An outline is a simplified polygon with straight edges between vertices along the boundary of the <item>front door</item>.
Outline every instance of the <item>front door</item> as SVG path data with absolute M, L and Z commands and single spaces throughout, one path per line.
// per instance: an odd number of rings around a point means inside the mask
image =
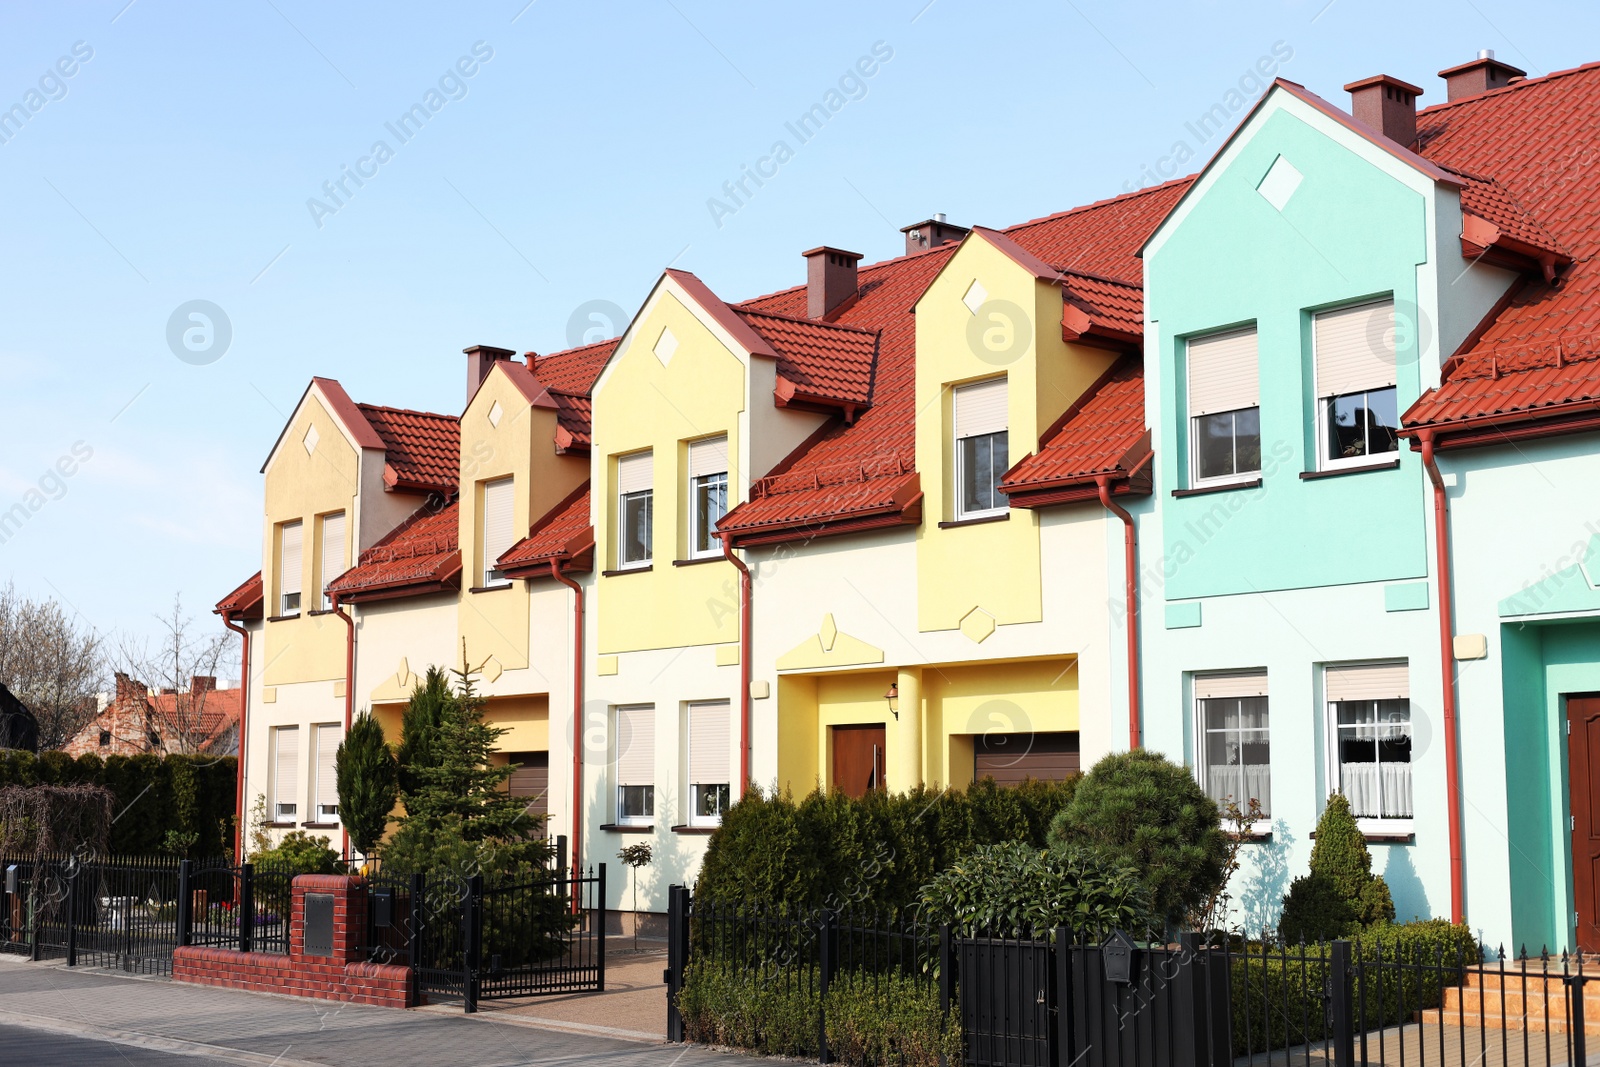
M 842 725 L 832 727 L 833 753 L 832 789 L 860 799 L 868 790 L 884 788 L 884 772 L 885 764 L 884 747 L 886 732 L 883 725 Z
M 1569 774 L 1573 891 L 1577 921 L 1576 947 L 1585 952 L 1600 952 L 1600 694 L 1567 696 Z

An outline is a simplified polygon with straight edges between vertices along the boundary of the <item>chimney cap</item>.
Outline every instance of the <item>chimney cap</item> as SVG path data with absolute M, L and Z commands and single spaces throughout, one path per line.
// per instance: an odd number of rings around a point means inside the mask
M 463 354 L 471 355 L 478 354 L 491 359 L 500 360 L 513 358 L 516 354 L 514 350 L 479 344 L 470 346 L 462 350 Z
M 1495 59 L 1491 48 L 1480 51 L 1479 57 L 1473 60 L 1444 69 L 1438 72 L 1438 76 L 1448 78 L 1455 75 L 1480 68 L 1498 68 L 1504 71 L 1511 77 L 1525 77 L 1527 72 L 1515 66 Z
M 1362 89 L 1379 85 L 1396 88 L 1410 93 L 1415 96 L 1423 95 L 1424 91 L 1422 88 L 1389 75 L 1381 74 L 1348 83 L 1343 87 L 1346 92 L 1353 92 Z
M 853 261 L 858 261 L 863 258 L 863 254 L 845 250 L 836 247 L 823 245 L 803 252 L 802 256 L 806 258 L 825 253 L 844 257 Z

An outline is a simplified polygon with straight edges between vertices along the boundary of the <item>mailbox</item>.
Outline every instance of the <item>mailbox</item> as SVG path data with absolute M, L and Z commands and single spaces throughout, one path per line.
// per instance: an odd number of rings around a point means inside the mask
M 1137 973 L 1137 945 L 1124 931 L 1116 930 L 1101 947 L 1104 974 L 1107 981 L 1123 984 L 1130 984 L 1135 981 Z
M 4 887 L 6 893 L 14 895 L 18 893 L 19 866 L 15 864 L 7 865 L 5 873 Z
M 329 893 L 306 893 L 304 899 L 303 953 L 307 956 L 333 957 L 334 913 L 334 895 Z
M 371 899 L 372 915 L 372 923 L 375 928 L 387 928 L 393 925 L 393 917 L 394 893 L 393 889 L 378 889 L 373 891 Z

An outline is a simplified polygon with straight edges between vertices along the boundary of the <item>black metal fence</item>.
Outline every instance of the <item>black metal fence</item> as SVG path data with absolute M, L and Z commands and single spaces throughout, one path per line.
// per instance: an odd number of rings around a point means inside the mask
M 1260 939 L 1102 935 L 1063 928 L 1029 937 L 972 937 L 894 917 L 870 923 L 824 912 L 799 916 L 699 904 L 683 886 L 669 892 L 667 1038 L 733 1045 L 827 1061 L 912 1064 L 964 1063 L 986 1067 L 1194 1067 L 1386 1064 L 1436 1067 L 1543 1067 L 1587 1063 L 1586 1015 L 1600 1016 L 1600 961 L 1577 954 L 1510 955 L 1453 937 L 1421 941 L 1390 933 L 1305 946 Z M 833 1026 L 828 1013 L 859 1009 L 827 994 L 841 983 L 877 983 L 898 999 L 877 1002 L 894 1041 L 843 1048 L 841 1034 L 862 1028 Z M 926 1002 L 926 1011 L 906 1013 L 907 1001 Z

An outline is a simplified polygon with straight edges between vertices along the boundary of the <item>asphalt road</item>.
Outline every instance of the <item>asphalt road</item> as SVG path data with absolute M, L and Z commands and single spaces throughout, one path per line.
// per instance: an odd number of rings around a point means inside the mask
M 66 1036 L 0 1024 L 0 1062 L 11 1067 L 139 1067 L 195 1067 L 199 1064 L 228 1062 L 208 1056 L 181 1055 L 79 1037 Z

